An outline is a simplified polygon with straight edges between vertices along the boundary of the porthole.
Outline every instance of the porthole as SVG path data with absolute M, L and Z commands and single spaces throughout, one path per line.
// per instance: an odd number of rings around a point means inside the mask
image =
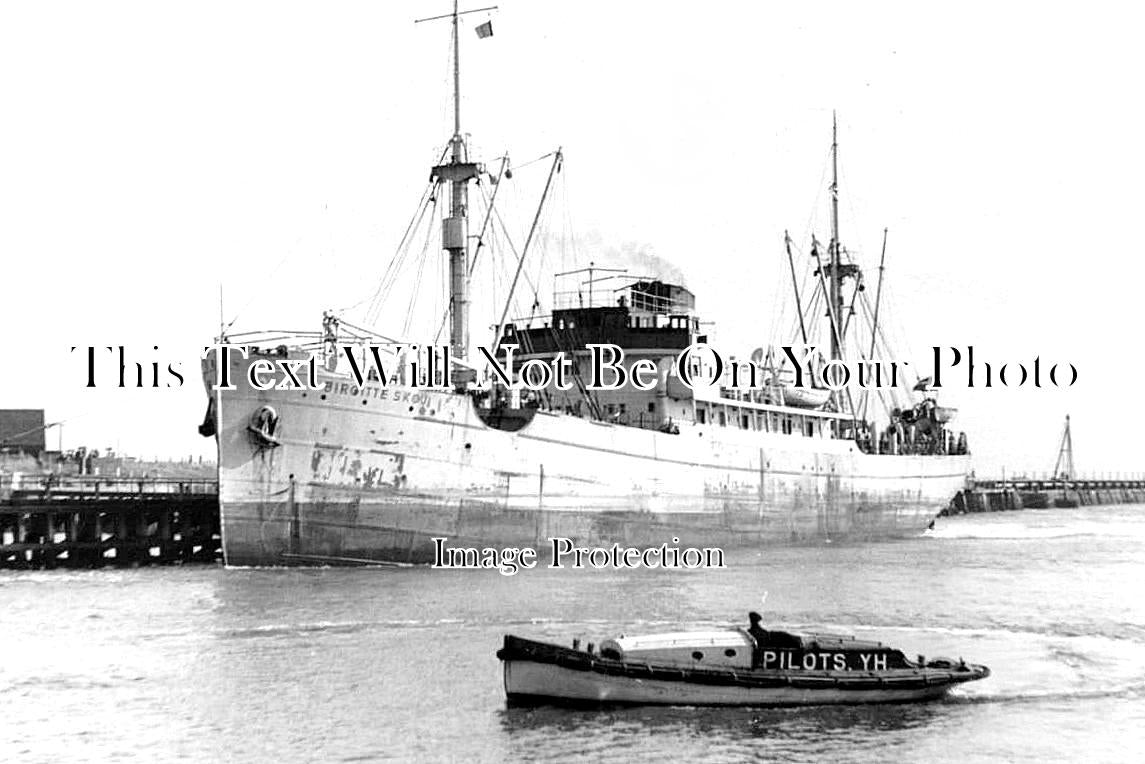
M 692 654 L 692 658 L 697 661 L 703 660 L 703 653 L 700 651 L 694 651 Z
M 736 656 L 736 650 L 729 648 L 724 651 L 725 656 L 731 658 Z

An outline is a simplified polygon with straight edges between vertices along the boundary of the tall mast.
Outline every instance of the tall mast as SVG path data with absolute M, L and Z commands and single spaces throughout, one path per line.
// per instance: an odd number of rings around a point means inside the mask
M 451 318 L 450 339 L 451 351 L 454 357 L 460 359 L 467 359 L 469 302 L 466 280 L 468 255 L 467 212 L 468 181 L 477 174 L 458 173 L 465 158 L 464 142 L 461 134 L 460 111 L 460 79 L 458 5 L 455 0 L 452 21 L 454 64 L 454 132 L 452 139 L 451 164 L 455 172 L 450 179 L 451 192 L 450 215 L 443 223 L 443 247 L 449 254 L 450 286 L 450 314 Z
M 838 184 L 837 161 L 838 153 L 836 116 L 833 110 L 832 129 L 832 182 L 830 187 L 832 208 L 831 222 L 832 228 L 832 235 L 830 247 L 830 298 L 836 320 L 840 325 L 831 335 L 831 355 L 833 359 L 841 358 L 843 353 L 842 320 L 843 312 L 840 265 L 840 250 L 838 200 Z
M 469 302 L 467 284 L 468 262 L 468 233 L 467 229 L 468 183 L 480 174 L 482 167 L 469 161 L 461 127 L 460 110 L 460 73 L 459 16 L 481 10 L 493 10 L 488 8 L 459 12 L 457 0 L 454 0 L 452 13 L 446 16 L 451 19 L 453 41 L 454 128 L 450 144 L 449 162 L 432 168 L 432 177 L 435 182 L 449 184 L 449 216 L 442 221 L 442 247 L 449 255 L 449 282 L 450 348 L 454 359 L 468 358 L 468 324 Z M 457 367 L 451 376 L 455 389 L 464 389 L 472 373 L 463 367 Z M 441 17 L 433 17 L 422 21 L 430 21 Z
M 453 50 L 454 58 L 454 114 L 453 161 L 459 161 L 460 129 L 460 73 L 459 50 L 458 17 L 458 0 L 454 0 L 454 6 L 452 17 Z

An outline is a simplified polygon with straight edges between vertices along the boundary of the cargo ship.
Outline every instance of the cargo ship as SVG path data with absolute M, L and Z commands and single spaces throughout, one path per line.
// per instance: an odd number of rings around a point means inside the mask
M 520 390 L 519 378 L 490 376 L 469 344 L 471 242 L 469 188 L 487 170 L 471 158 L 460 118 L 459 77 L 454 77 L 454 128 L 439 165 L 432 168 L 428 196 L 449 202 L 440 229 L 442 256 L 448 258 L 448 343 L 441 386 L 426 386 L 432 352 L 419 371 L 348 369 L 340 344 L 380 342 L 381 336 L 328 313 L 320 331 L 296 341 L 254 333 L 219 336 L 243 352 L 207 355 L 202 366 L 210 403 L 200 433 L 217 438 L 220 511 L 225 561 L 231 565 L 428 563 L 433 560 L 435 537 L 465 547 L 541 547 L 557 536 L 588 546 L 673 544 L 730 547 L 901 537 L 921 533 L 965 484 L 969 459 L 965 442 L 947 429 L 953 411 L 938 406 L 924 384 L 898 386 L 899 406 L 872 393 L 860 401 L 848 391 L 792 384 L 792 370 L 761 349 L 751 356 L 764 375 L 753 389 L 729 388 L 722 377 L 695 387 L 683 384 L 673 362 L 686 347 L 709 342 L 691 290 L 663 278 L 634 276 L 593 294 L 596 264 L 586 267 L 588 289 L 556 296 L 550 313 L 513 321 L 502 310 L 495 334 L 494 361 L 513 350 L 518 361 L 570 359 L 572 375 L 565 389 Z M 838 238 L 838 180 L 832 180 L 832 236 L 824 248 L 812 241 L 815 293 L 796 303 L 802 341 L 809 341 L 810 316 L 826 312 L 831 359 L 873 359 L 876 347 L 847 346 L 855 305 L 868 304 L 860 270 Z M 623 348 L 627 363 L 647 359 L 656 371 L 650 388 L 591 389 L 583 377 L 593 343 Z M 315 358 L 313 386 L 287 386 L 285 370 Z M 458 10 L 451 18 L 455 74 L 458 58 Z M 215 389 L 224 362 L 233 389 Z M 249 375 L 251 364 L 262 364 L 265 376 Z M 564 159 L 554 152 L 549 179 Z M 877 299 L 870 334 L 878 336 Z

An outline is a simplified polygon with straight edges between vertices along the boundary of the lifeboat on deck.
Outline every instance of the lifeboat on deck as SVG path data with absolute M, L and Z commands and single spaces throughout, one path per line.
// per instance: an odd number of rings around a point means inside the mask
M 934 410 L 934 415 L 935 421 L 944 424 L 948 423 L 954 419 L 958 413 L 958 409 L 950 407 L 936 406 Z
M 792 385 L 783 387 L 783 400 L 786 405 L 799 408 L 820 409 L 830 400 L 830 390 L 821 388 L 803 387 L 796 387 Z
M 911 661 L 900 651 L 881 644 L 838 635 L 770 632 L 760 641 L 743 629 L 622 637 L 602 642 L 598 651 L 561 646 L 507 635 L 497 655 L 502 662 L 505 688 L 510 704 L 758 706 L 783 706 L 923 701 L 940 697 L 957 684 L 989 677 L 988 667 L 943 658 Z

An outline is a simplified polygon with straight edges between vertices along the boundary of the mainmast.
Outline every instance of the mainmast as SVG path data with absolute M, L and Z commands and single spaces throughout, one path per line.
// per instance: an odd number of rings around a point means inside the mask
M 832 309 L 837 325 L 831 335 L 831 358 L 836 359 L 842 358 L 843 350 L 842 326 L 843 322 L 843 304 L 841 284 L 839 223 L 838 206 L 838 180 L 837 163 L 838 153 L 836 116 L 833 111 L 832 130 L 832 180 L 830 188 L 832 209 L 831 213 L 832 236 L 830 246 L 830 297 Z

